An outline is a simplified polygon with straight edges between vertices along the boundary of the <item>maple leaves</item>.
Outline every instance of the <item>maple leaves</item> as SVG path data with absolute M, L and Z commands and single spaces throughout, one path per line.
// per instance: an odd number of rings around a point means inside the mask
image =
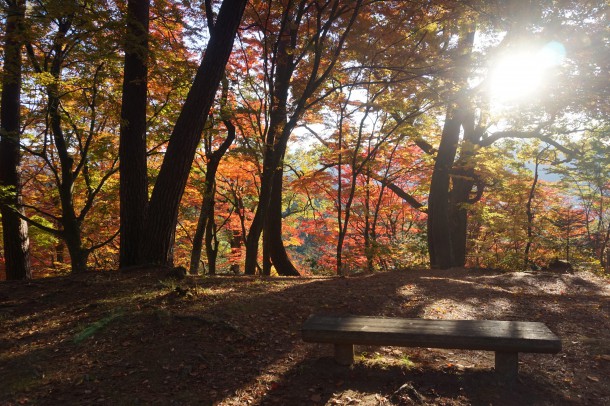
M 485 82 L 473 84 L 487 73 L 487 60 L 513 40 L 501 42 L 495 16 L 509 11 L 489 5 L 478 11 L 451 4 L 393 7 L 391 2 L 288 1 L 250 1 L 225 74 L 226 79 L 208 115 L 175 223 L 174 261 L 186 266 L 195 240 L 201 205 L 213 194 L 209 246 L 221 272 L 243 268 L 250 252 L 248 273 L 301 271 L 326 272 L 376 271 L 426 262 L 427 219 L 434 204 L 430 189 L 435 165 L 447 150 L 453 155 L 445 176 L 448 220 L 471 218 L 464 228 L 465 264 L 481 266 L 522 267 L 525 244 L 532 261 L 543 264 L 558 255 L 593 259 L 603 266 L 608 264 L 607 171 L 598 169 L 608 134 L 599 131 L 600 141 L 574 139 L 566 127 L 566 112 L 575 112 L 575 102 L 566 99 L 552 83 L 548 94 L 521 110 L 502 111 L 504 124 L 512 128 L 494 132 L 497 115 L 484 99 Z M 27 217 L 40 231 L 32 232 L 33 258 L 37 266 L 51 268 L 63 255 L 58 247 L 67 243 L 70 256 L 81 255 L 80 266 L 116 267 L 118 216 L 118 132 L 121 122 L 119 106 L 122 63 L 116 51 L 122 46 L 114 32 L 124 31 L 125 3 L 102 2 L 89 9 L 77 1 L 64 8 L 55 1 L 32 15 L 23 88 L 23 194 Z M 151 3 L 146 121 L 148 190 L 158 180 L 168 141 L 184 105 L 203 45 L 209 41 L 216 15 L 204 16 L 201 2 L 156 1 Z M 573 89 L 577 93 L 600 81 L 595 69 L 607 62 L 573 38 L 566 42 L 570 64 L 553 72 L 575 78 L 580 70 L 587 76 Z M 552 162 L 564 183 L 561 188 L 543 175 L 534 188 L 531 161 L 535 143 L 542 148 L 545 143 L 553 146 L 541 161 L 541 171 Z M 207 190 L 212 154 L 222 146 L 227 130 L 224 120 L 235 127 L 235 140 L 217 163 L 214 188 Z M 583 114 L 577 120 L 601 119 L 603 108 L 596 105 L 604 90 L 602 86 L 588 98 L 583 93 Z M 444 122 L 459 114 L 455 142 L 441 142 Z M 590 30 L 590 42 L 598 44 L 600 33 L 596 16 L 582 25 Z M 484 37 L 480 43 L 463 44 L 476 29 Z M 553 12 L 536 22 L 541 26 L 561 18 Z M 173 186 L 176 180 L 167 175 L 162 184 Z M 187 166 L 185 154 L 180 154 L 180 166 Z M 502 141 L 510 136 L 520 137 L 519 141 Z M 561 161 L 569 156 L 574 159 L 569 165 Z M 264 248 L 258 250 L 260 232 Z M 561 36 L 572 29 L 562 26 Z M 466 22 L 478 20 L 478 28 Z M 565 133 L 553 138 L 552 131 Z

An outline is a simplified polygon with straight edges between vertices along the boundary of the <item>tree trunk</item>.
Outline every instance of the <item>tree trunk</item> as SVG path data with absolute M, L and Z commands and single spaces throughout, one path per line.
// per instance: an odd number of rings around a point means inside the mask
M 428 240 L 428 245 L 431 267 L 445 269 L 452 267 L 454 262 L 454 255 L 451 236 L 449 205 L 450 174 L 456 154 L 459 138 L 461 121 L 458 112 L 455 108 L 449 107 L 446 117 L 432 176 L 428 202 L 428 216 L 427 220 Z
M 171 249 L 172 235 L 177 219 L 179 206 L 198 144 L 217 90 L 233 46 L 233 42 L 246 4 L 246 0 L 224 0 L 220 9 L 218 17 L 204 56 L 170 138 L 167 149 L 149 204 L 145 223 L 141 253 L 141 262 L 171 265 L 169 255 Z
M 366 271 L 370 273 L 374 272 L 374 251 L 373 244 L 371 236 L 371 206 L 370 202 L 371 198 L 370 187 L 371 189 L 371 184 L 370 169 L 367 167 L 366 174 L 365 197 L 364 220 L 365 224 L 363 233 L 365 257 L 366 257 Z
M 263 240 L 262 273 L 260 273 L 264 276 L 270 276 L 271 274 L 272 265 L 270 253 L 270 231 L 269 214 L 267 214 L 264 223 Z
M 90 251 L 82 247 L 80 227 L 76 226 L 71 222 L 68 226 L 68 228 L 64 228 L 62 234 L 70 255 L 72 272 L 77 273 L 83 272 L 87 270 L 87 262 Z
M 76 214 L 74 205 L 73 194 L 75 175 L 73 171 L 74 160 L 70 155 L 62 127 L 62 119 L 59 108 L 60 104 L 58 81 L 60 81 L 64 54 L 63 43 L 66 34 L 72 26 L 72 20 L 70 16 L 66 21 L 60 24 L 60 29 L 54 41 L 53 50 L 53 58 L 50 73 L 57 81 L 47 86 L 48 108 L 48 114 L 54 143 L 60 163 L 60 181 L 58 187 L 62 215 L 61 220 L 62 229 L 61 234 L 65 241 L 71 257 L 72 272 L 82 272 L 86 270 L 89 251 L 83 248 L 81 234 L 81 223 Z
M 466 262 L 467 245 L 468 223 L 468 206 L 470 193 L 474 185 L 474 174 L 472 170 L 468 170 L 460 173 L 460 178 L 453 178 L 453 187 L 451 191 L 450 204 L 450 220 L 453 257 L 452 266 L 463 267 Z
M 527 270 L 530 264 L 530 251 L 533 239 L 533 225 L 534 215 L 532 210 L 532 206 L 538 181 L 539 173 L 539 160 L 541 153 L 538 153 L 535 160 L 534 177 L 530 191 L 528 196 L 528 200 L 526 204 L 527 226 L 527 242 L 524 251 L 524 260 L 523 269 Z
M 218 250 L 218 242 L 216 232 L 217 232 L 216 227 L 214 216 L 214 203 L 213 200 L 209 210 L 209 217 L 206 223 L 205 242 L 208 267 L 208 271 L 210 275 L 216 275 L 216 262 Z
M 445 269 L 456 266 L 463 266 L 465 262 L 467 227 L 467 208 L 463 206 L 469 199 L 470 192 L 474 183 L 474 178 L 470 176 L 456 176 L 452 179 L 454 164 L 460 140 L 460 128 L 464 128 L 464 144 L 474 144 L 476 136 L 474 121 L 474 113 L 467 98 L 468 78 L 471 67 L 471 56 L 475 33 L 471 22 L 460 33 L 459 43 L 460 53 L 456 63 L 454 77 L 455 83 L 459 90 L 456 94 L 456 101 L 447 106 L 447 112 L 432 176 L 429 197 L 428 217 L 427 221 L 429 254 L 431 267 Z M 472 153 L 463 148 L 458 168 L 466 174 L 473 175 L 470 163 Z
M 267 44 L 275 53 L 271 65 L 275 67 L 274 72 L 268 72 L 269 88 L 273 90 L 269 100 L 269 129 L 265 138 L 265 146 L 259 203 L 246 242 L 246 253 L 245 274 L 254 274 L 257 266 L 258 246 L 262 229 L 279 231 L 276 226 L 266 227 L 265 223 L 268 219 L 268 213 L 275 173 L 285 152 L 290 134 L 296 125 L 300 116 L 304 113 L 308 100 L 324 81 L 331 71 L 343 46 L 345 39 L 353 24 L 361 4 L 361 0 L 354 2 L 353 12 L 343 34 L 334 37 L 338 40 L 338 45 L 333 56 L 323 68 L 321 63 L 322 57 L 321 50 L 326 38 L 331 35 L 329 31 L 333 24 L 326 24 L 345 14 L 346 8 L 339 7 L 340 1 L 327 2 L 324 6 L 314 8 L 318 11 L 317 29 L 311 42 L 312 53 L 295 56 L 295 52 L 300 26 L 306 13 L 312 10 L 306 0 L 295 2 L 289 2 L 284 7 L 279 34 L 274 38 L 270 35 L 265 37 L 265 41 L 275 41 Z M 291 94 L 295 99 L 289 120 L 287 114 L 288 95 L 295 68 L 295 58 L 299 60 L 312 58 L 312 70 L 305 88 L 301 94 Z M 329 5 L 330 15 L 322 28 L 321 11 Z M 278 260 L 284 263 L 288 260 L 284 247 L 278 249 L 275 253 L 281 256 Z M 263 253 L 264 264 L 268 264 L 268 258 L 271 253 L 269 248 L 269 254 Z M 272 235 L 273 240 L 279 244 L 282 236 Z M 281 190 L 275 192 L 281 195 Z M 268 246 L 270 239 L 266 239 Z M 311 24 L 310 29 L 316 26 Z
M 55 245 L 55 257 L 54 261 L 58 264 L 63 264 L 64 262 L 64 243 L 65 242 L 61 241 Z
M 240 268 L 239 259 L 241 255 L 241 250 L 243 239 L 241 232 L 238 230 L 232 230 L 232 236 L 230 242 L 231 251 L 230 260 L 231 265 L 230 268 L 231 272 L 237 275 L 240 273 Z
M 50 85 L 47 92 L 49 100 L 48 112 L 50 117 L 52 131 L 55 145 L 60 159 L 61 169 L 61 181 L 58 187 L 60 199 L 62 216 L 61 221 L 62 229 L 61 234 L 70 253 L 72 272 L 82 272 L 86 270 L 86 262 L 88 255 L 88 251 L 82 248 L 81 225 L 76 215 L 73 198 L 74 177 L 72 172 L 73 160 L 69 155 L 62 128 L 61 127 L 61 117 L 59 111 L 59 105 L 58 90 L 56 85 Z
M 149 26 L 149 0 L 128 0 L 127 23 L 124 49 L 125 53 L 121 114 L 120 142 L 119 146 L 120 168 L 120 268 L 139 264 L 138 249 L 143 231 L 148 195 L 146 131 L 147 87 L 148 36 Z
M 287 108 L 290 79 L 294 69 L 293 54 L 290 47 L 291 34 L 286 27 L 278 39 L 276 63 L 275 83 L 271 107 L 269 129 L 265 138 L 265 143 L 263 161 L 263 172 L 261 176 L 261 186 L 258 203 L 253 221 L 249 230 L 246 243 L 246 252 L 245 273 L 251 275 L 255 274 L 257 263 L 259 242 L 261 234 L 264 229 L 269 230 L 266 226 L 267 218 L 271 201 L 275 173 L 285 152 L 291 129 L 287 128 Z M 263 254 L 264 262 L 269 260 L 269 252 Z M 281 198 L 281 189 L 279 193 Z
M 195 233 L 193 237 L 191 256 L 190 260 L 189 273 L 196 276 L 199 272 L 199 268 L 201 261 L 201 255 L 203 247 L 203 242 L 210 208 L 206 206 L 207 182 L 206 185 L 206 191 L 204 191 L 204 195 L 199 215 Z
M 267 233 L 268 233 L 269 253 L 271 260 L 278 274 L 282 276 L 301 276 L 290 260 L 286 251 L 282 238 L 282 203 L 283 181 L 283 165 L 281 162 L 275 171 L 269 209 Z
M 24 213 L 21 203 L 21 183 L 19 171 L 20 159 L 20 134 L 21 78 L 22 62 L 21 58 L 22 36 L 22 27 L 25 10 L 25 0 L 15 0 L 9 2 L 5 27 L 4 62 L 2 78 L 2 90 L 0 104 L 0 186 L 3 190 L 1 195 L 0 206 L 2 221 L 6 278 L 10 280 L 31 279 L 28 227 L 26 222 L 18 215 Z
M 214 153 L 210 154 L 206 165 L 205 188 L 203 195 L 203 199 L 196 230 L 193 240 L 193 246 L 191 256 L 189 272 L 195 275 L 198 271 L 200 261 L 204 235 L 212 207 L 214 203 L 215 187 L 215 180 L 218 167 L 222 158 L 234 140 L 236 133 L 235 126 L 231 123 L 225 120 L 225 125 L 228 131 L 227 137 L 219 148 Z

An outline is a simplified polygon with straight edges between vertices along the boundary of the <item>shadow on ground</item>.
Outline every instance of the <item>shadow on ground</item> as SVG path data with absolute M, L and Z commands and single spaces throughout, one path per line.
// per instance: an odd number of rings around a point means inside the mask
M 610 374 L 609 297 L 606 281 L 584 275 L 537 275 L 457 270 L 443 271 L 393 271 L 352 278 L 249 278 L 245 277 L 187 278 L 183 281 L 161 281 L 154 271 L 135 274 L 101 273 L 23 283 L 0 283 L 0 404 L 250 404 L 378 404 L 607 404 L 610 400 L 607 378 Z M 366 348 L 353 368 L 337 367 L 330 358 L 330 346 L 306 344 L 300 340 L 299 327 L 313 313 L 440 318 L 466 318 L 543 321 L 564 340 L 564 351 L 558 355 L 522 355 L 520 381 L 510 392 L 496 383 L 492 373 L 493 352 Z M 406 383 L 401 393 L 393 394 Z

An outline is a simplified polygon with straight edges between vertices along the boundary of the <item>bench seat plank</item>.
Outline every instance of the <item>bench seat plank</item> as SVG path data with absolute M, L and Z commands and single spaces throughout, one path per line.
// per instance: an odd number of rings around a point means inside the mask
M 534 322 L 485 320 L 441 320 L 419 319 L 389 318 L 358 316 L 335 317 L 331 316 L 312 316 L 304 324 L 301 331 L 303 340 L 309 342 L 368 345 L 378 345 L 456 349 L 483 350 L 506 352 L 558 353 L 561 349 L 561 341 L 542 323 Z

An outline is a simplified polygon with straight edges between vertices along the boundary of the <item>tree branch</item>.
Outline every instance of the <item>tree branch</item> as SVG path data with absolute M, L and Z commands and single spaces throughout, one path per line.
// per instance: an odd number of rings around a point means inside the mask
M 489 146 L 498 140 L 506 138 L 529 139 L 538 139 L 554 147 L 564 153 L 569 157 L 576 155 L 576 152 L 562 145 L 547 135 L 542 134 L 538 131 L 499 131 L 481 139 L 477 144 L 483 147 Z

